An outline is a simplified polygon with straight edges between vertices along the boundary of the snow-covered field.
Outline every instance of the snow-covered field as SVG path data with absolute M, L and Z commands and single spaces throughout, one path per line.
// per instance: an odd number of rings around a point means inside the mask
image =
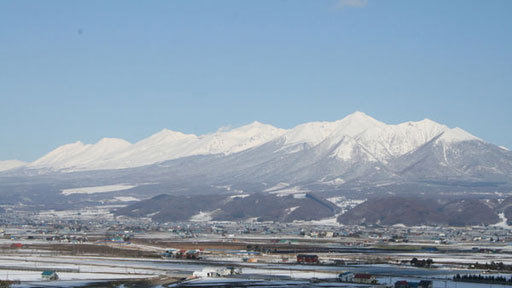
M 130 274 L 120 274 L 98 273 L 99 272 L 91 273 L 80 273 L 62 272 L 58 272 L 59 280 L 98 280 L 117 279 L 144 278 L 144 275 Z M 29 271 L 7 270 L 0 270 L 0 280 L 7 280 L 30 281 L 40 281 L 42 280 L 40 271 Z
M 113 202 L 119 201 L 120 202 L 125 202 L 136 201 L 140 201 L 140 199 L 134 197 L 128 196 L 117 196 L 119 197 L 114 197 Z
M 100 186 L 86 187 L 67 189 L 63 189 L 61 193 L 61 194 L 65 195 L 80 194 L 88 194 L 103 193 L 119 191 L 127 190 L 136 187 L 136 185 L 118 184 L 116 185 L 110 185 Z
M 493 225 L 493 226 L 498 227 L 500 227 L 506 229 L 512 229 L 512 226 L 508 225 L 507 222 L 508 219 L 505 217 L 504 213 L 499 213 L 498 215 L 500 218 L 500 222 Z
M 289 186 L 286 187 L 281 189 L 273 190 L 269 190 L 268 193 L 273 194 L 277 195 L 275 196 L 284 197 L 290 195 L 299 194 L 303 194 L 311 191 L 303 188 L 300 186 L 287 187 Z
M 38 218 L 41 219 L 57 218 L 60 219 L 96 219 L 101 216 L 104 219 L 113 219 L 113 214 L 111 213 L 111 209 L 123 207 L 127 204 L 123 205 L 110 205 L 91 207 L 81 209 L 73 210 L 66 210 L 58 211 L 52 210 L 42 211 L 37 214 Z

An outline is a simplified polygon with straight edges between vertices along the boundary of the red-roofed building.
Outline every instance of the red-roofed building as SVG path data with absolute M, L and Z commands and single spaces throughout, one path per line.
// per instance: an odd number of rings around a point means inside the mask
M 9 247 L 18 249 L 23 248 L 23 244 L 21 243 L 14 243 Z
M 374 275 L 368 274 L 355 274 L 353 280 L 353 282 L 365 284 L 376 284 L 377 282 L 376 278 Z

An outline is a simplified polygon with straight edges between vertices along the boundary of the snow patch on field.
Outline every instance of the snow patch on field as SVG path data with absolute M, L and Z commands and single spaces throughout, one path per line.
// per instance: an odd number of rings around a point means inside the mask
M 294 206 L 296 207 L 292 207 L 288 208 L 285 210 L 287 215 L 291 214 L 292 213 L 297 209 L 301 207 L 299 206 Z
M 107 206 L 88 207 L 80 209 L 72 210 L 66 210 L 58 211 L 52 210 L 42 211 L 38 213 L 37 217 L 42 220 L 47 219 L 61 219 L 65 220 L 78 219 L 94 219 L 100 217 L 107 219 L 113 219 L 113 215 L 110 211 L 115 208 L 123 207 L 126 205 L 105 205 Z
M 94 280 L 99 279 L 103 280 L 112 279 L 144 278 L 149 276 L 146 275 L 134 274 L 120 274 L 98 273 L 81 273 L 61 272 L 57 272 L 60 280 Z M 7 270 L 0 270 L 0 280 L 8 280 L 31 281 L 40 281 L 42 280 L 40 271 L 29 271 Z M 52 287 L 58 287 L 58 283 L 61 281 L 55 281 L 51 282 L 44 282 L 45 284 L 50 283 L 56 286 Z M 36 286 L 39 287 L 43 287 L 47 285 Z
M 205 222 L 210 221 L 214 218 L 212 216 L 214 212 L 218 211 L 216 210 L 212 211 L 205 212 L 201 211 L 197 214 L 192 216 L 190 219 L 190 221 L 195 222 Z
M 119 197 L 114 197 L 115 202 L 116 201 L 125 202 L 136 201 L 140 201 L 140 199 L 134 197 L 128 196 L 117 196 Z
M 243 193 L 244 191 L 240 189 L 236 189 L 231 186 L 233 185 L 228 185 L 216 186 L 212 185 L 210 186 L 218 189 L 223 189 L 227 191 L 238 193 Z
M 67 189 L 63 189 L 61 193 L 62 194 L 68 196 L 66 195 L 79 194 L 88 194 L 103 193 L 119 191 L 127 190 L 136 187 L 136 185 L 116 184 L 118 185 L 110 185 L 100 186 L 86 187 Z
M 294 223 L 299 224 L 315 225 L 326 226 L 343 226 L 343 224 L 337 222 L 337 218 L 343 213 L 338 213 L 331 217 L 325 218 L 318 220 L 305 221 L 301 220 L 295 220 Z
M 341 208 L 343 212 L 347 211 L 362 203 L 366 201 L 366 199 L 361 200 L 357 199 L 347 199 L 346 197 L 342 196 L 340 197 L 335 197 L 327 198 L 327 200 L 333 203 L 337 206 Z
M 250 196 L 250 194 L 241 194 L 237 195 L 233 195 L 229 197 L 230 199 L 241 198 L 245 198 Z
M 160 211 L 155 212 L 151 213 L 150 213 L 145 216 L 147 217 L 151 217 L 156 215 L 160 213 Z
M 335 216 L 328 218 L 324 218 L 324 219 L 309 221 L 314 225 L 325 225 L 336 226 L 340 226 L 340 223 L 337 222 L 337 217 L 340 215 L 335 215 Z
M 280 183 L 279 183 L 272 187 L 265 189 L 264 192 L 269 192 L 273 191 L 280 190 L 289 186 L 291 184 L 282 182 Z
M 291 195 L 299 194 L 303 194 L 311 191 L 309 190 L 301 188 L 303 187 L 298 186 L 294 186 L 292 187 L 275 191 L 269 192 L 270 194 L 274 194 L 279 197 L 283 197 Z
M 340 178 L 335 178 L 335 179 L 327 181 L 324 181 L 323 184 L 335 186 L 341 185 L 345 183 L 345 180 L 344 180 Z
M 492 226 L 496 227 L 500 227 L 506 229 L 512 229 L 512 226 L 508 225 L 507 222 L 508 219 L 505 217 L 504 213 L 499 213 L 498 216 L 499 216 L 501 221 L 500 222 L 493 225 Z

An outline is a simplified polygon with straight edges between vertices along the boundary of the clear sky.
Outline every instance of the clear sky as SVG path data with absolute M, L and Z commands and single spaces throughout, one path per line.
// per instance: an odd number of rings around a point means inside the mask
M 187 133 L 202 134 L 215 131 L 222 126 L 239 126 L 256 120 L 283 128 L 290 128 L 303 122 L 340 119 L 357 109 L 381 121 L 392 123 L 429 118 L 452 127 L 458 126 L 492 143 L 512 148 L 512 0 L 454 1 L 317 0 L 191 1 L 42 1 L 2 0 L 0 6 L 0 158 L 31 161 L 61 145 L 79 140 L 91 144 L 104 137 L 118 137 L 134 142 L 166 128 Z

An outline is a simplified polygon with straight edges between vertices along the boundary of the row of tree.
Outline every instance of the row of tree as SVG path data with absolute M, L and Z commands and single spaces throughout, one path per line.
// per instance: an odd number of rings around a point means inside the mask
M 473 265 L 470 266 L 470 268 L 485 270 L 489 270 L 506 271 L 512 271 L 512 265 L 507 265 L 502 262 L 496 262 L 492 261 L 491 263 L 483 263 L 481 264 L 477 262 Z
M 410 261 L 410 262 L 412 266 L 426 268 L 430 268 L 434 262 L 433 261 L 432 259 L 424 259 L 420 260 L 415 257 Z
M 454 281 L 467 282 L 476 282 L 480 283 L 497 284 L 512 285 L 512 278 L 507 278 L 503 276 L 496 276 L 488 275 L 490 276 L 474 275 L 464 275 L 456 274 L 453 279 Z

